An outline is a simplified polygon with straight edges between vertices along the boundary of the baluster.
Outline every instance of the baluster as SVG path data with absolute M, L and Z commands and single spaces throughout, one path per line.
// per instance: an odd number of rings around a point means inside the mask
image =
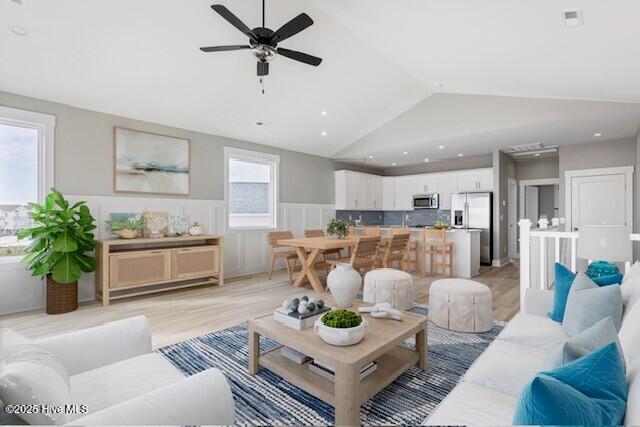
M 546 289 L 547 275 L 547 271 L 546 266 L 547 262 L 546 245 L 546 239 L 544 236 L 540 236 L 540 267 L 540 289 L 544 290 Z
M 570 267 L 572 272 L 576 273 L 576 246 L 577 238 L 573 237 L 571 237 L 571 265 Z
M 554 240 L 555 240 L 555 263 L 559 263 L 560 261 L 560 237 L 558 236 L 556 236 Z
M 518 223 L 520 230 L 520 309 L 524 311 L 525 303 L 524 305 L 525 299 L 526 291 L 530 286 L 530 243 L 531 221 L 527 219 L 521 219 Z

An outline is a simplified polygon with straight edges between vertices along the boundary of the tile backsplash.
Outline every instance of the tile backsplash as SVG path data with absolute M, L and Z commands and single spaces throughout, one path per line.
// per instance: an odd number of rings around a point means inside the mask
M 450 224 L 450 210 L 421 209 L 421 210 L 401 212 L 402 211 L 350 211 L 340 210 L 336 211 L 336 218 L 341 219 L 350 224 L 354 224 L 355 220 L 362 219 L 364 225 L 402 225 L 404 215 L 404 224 L 409 226 L 424 225 L 433 225 L 436 221 L 440 220 Z

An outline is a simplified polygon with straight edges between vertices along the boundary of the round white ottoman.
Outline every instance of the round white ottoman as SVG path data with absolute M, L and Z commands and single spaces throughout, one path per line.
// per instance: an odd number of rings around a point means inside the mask
M 456 278 L 438 280 L 432 283 L 429 293 L 429 319 L 439 327 L 461 332 L 485 332 L 491 330 L 493 326 L 492 294 L 489 288 L 485 285 L 472 280 Z
M 400 310 L 410 310 L 413 306 L 414 292 L 412 276 L 405 272 L 394 269 L 385 268 L 381 269 L 376 269 L 366 273 L 364 280 L 364 285 L 363 300 L 368 303 L 375 304 L 387 302 L 391 304 L 393 308 Z

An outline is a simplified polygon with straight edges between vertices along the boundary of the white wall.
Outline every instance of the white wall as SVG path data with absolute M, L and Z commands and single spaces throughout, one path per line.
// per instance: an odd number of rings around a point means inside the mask
M 104 227 L 104 222 L 112 212 L 165 211 L 172 215 L 188 215 L 191 222 L 198 221 L 207 233 L 224 234 L 225 278 L 266 271 L 268 267 L 268 248 L 265 230 L 251 231 L 235 231 L 225 232 L 225 222 L 224 201 L 217 200 L 117 197 L 118 196 L 88 196 L 66 195 L 71 202 L 82 200 L 86 201 L 99 227 L 96 234 L 96 238 L 108 238 L 108 233 Z M 0 265 L 0 286 L 2 293 L 0 300 L 0 314 L 44 308 L 44 290 L 40 278 L 32 278 L 23 265 L 15 261 L 1 260 Z M 319 228 L 324 229 L 329 219 L 335 216 L 334 206 L 329 204 L 279 203 L 279 229 L 293 231 L 295 236 L 302 236 L 304 229 Z M 95 300 L 94 287 L 94 273 L 82 276 L 79 286 L 79 301 Z

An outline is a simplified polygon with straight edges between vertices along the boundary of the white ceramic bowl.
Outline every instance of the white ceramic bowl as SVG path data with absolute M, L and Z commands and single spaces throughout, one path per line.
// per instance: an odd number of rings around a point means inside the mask
M 314 327 L 314 332 L 325 342 L 331 345 L 340 346 L 347 346 L 359 343 L 364 337 L 368 329 L 368 322 L 363 317 L 362 322 L 359 326 L 351 328 L 337 328 L 329 327 L 323 324 L 320 319 L 316 320 Z

